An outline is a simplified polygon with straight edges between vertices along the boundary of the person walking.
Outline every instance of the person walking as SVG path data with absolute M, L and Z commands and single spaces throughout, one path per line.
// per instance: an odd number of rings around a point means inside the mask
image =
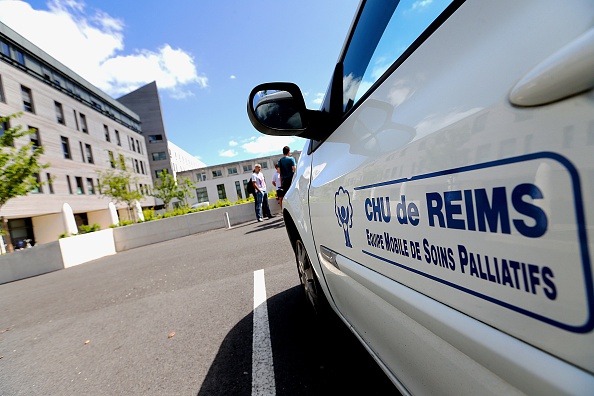
M 264 175 L 260 172 L 261 168 L 261 164 L 254 164 L 254 171 L 251 178 L 251 182 L 253 183 L 255 191 L 254 195 L 255 197 L 255 210 L 257 219 L 259 222 L 263 221 L 263 215 L 271 219 L 273 216 L 270 211 L 266 189 L 266 184 Z
M 281 187 L 280 171 L 278 163 L 275 166 L 276 171 L 273 176 L 272 180 L 272 184 L 275 186 L 276 190 L 276 194 L 277 198 L 276 199 L 280 201 L 279 202 L 282 211 L 282 203 L 281 199 L 284 195 L 284 193 Z
M 290 149 L 288 145 L 283 148 L 283 156 L 278 162 L 280 172 L 281 182 L 282 195 L 279 199 L 279 203 L 282 210 L 282 201 L 284 196 L 288 190 L 292 182 L 295 173 L 296 167 L 296 163 L 294 158 L 290 154 Z

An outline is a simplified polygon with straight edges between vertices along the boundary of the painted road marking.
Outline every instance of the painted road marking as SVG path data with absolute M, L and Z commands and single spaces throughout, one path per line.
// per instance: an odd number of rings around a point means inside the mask
M 253 343 L 252 366 L 252 396 L 275 396 L 275 383 L 273 361 L 267 306 L 267 300 L 264 274 L 264 270 L 262 269 L 254 272 L 254 298 L 253 321 Z

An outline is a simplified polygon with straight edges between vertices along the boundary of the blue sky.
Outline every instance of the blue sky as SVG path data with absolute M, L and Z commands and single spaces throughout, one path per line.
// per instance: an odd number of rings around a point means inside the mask
M 159 88 L 167 135 L 172 142 L 209 165 L 248 159 L 263 155 L 280 154 L 283 146 L 288 144 L 294 149 L 302 149 L 303 140 L 290 137 L 270 137 L 262 135 L 253 129 L 246 115 L 247 96 L 252 88 L 259 83 L 273 81 L 288 81 L 297 83 L 303 91 L 309 108 L 317 108 L 324 93 L 358 4 L 359 0 L 308 0 L 290 1 L 268 0 L 237 1 L 223 0 L 175 0 L 168 2 L 160 0 L 89 0 L 84 2 L 79 0 L 0 0 L 0 20 L 113 97 L 116 98 L 156 79 Z

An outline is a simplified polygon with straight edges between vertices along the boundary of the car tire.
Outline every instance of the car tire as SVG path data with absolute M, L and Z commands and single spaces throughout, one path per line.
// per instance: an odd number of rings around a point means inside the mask
M 320 285 L 304 245 L 300 239 L 297 239 L 295 243 L 295 255 L 298 273 L 301 285 L 303 286 L 306 298 L 309 304 L 318 315 L 324 314 L 327 306 L 327 302 Z

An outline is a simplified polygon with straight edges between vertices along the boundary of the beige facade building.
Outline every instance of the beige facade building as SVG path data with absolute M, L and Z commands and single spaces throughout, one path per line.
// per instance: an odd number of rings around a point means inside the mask
M 34 244 L 44 243 L 56 240 L 61 233 L 77 231 L 72 225 L 73 220 L 77 225 L 98 223 L 104 229 L 116 220 L 113 209 L 109 210 L 110 198 L 100 198 L 98 191 L 98 171 L 119 167 L 122 163 L 138 177 L 138 184 L 131 187 L 142 189 L 153 185 L 145 140 L 140 127 L 140 117 L 134 112 L 95 87 L 6 26 L 0 23 L 0 116 L 23 112 L 22 116 L 10 121 L 11 125 L 2 125 L 1 134 L 5 128 L 21 125 L 25 128 L 35 128 L 38 132 L 14 143 L 17 148 L 32 141 L 45 149 L 40 162 L 51 164 L 39 177 L 45 183 L 38 191 L 11 200 L 1 208 L 0 213 L 7 221 L 13 243 L 28 239 Z M 140 201 L 141 206 L 152 206 L 155 202 L 151 196 Z M 117 206 L 119 216 L 127 216 L 123 206 Z
M 246 189 L 247 184 L 250 179 L 253 172 L 254 164 L 259 163 L 262 167 L 261 171 L 265 177 L 268 192 L 272 191 L 276 188 L 272 185 L 272 176 L 276 172 L 275 165 L 282 156 L 282 154 L 272 156 L 260 157 L 248 160 L 228 163 L 178 172 L 178 176 L 188 178 L 196 184 L 195 198 L 188 201 L 190 205 L 208 202 L 212 204 L 217 201 L 227 199 L 231 201 L 235 201 L 247 198 Z M 296 150 L 292 152 L 292 156 L 298 161 L 301 151 Z

